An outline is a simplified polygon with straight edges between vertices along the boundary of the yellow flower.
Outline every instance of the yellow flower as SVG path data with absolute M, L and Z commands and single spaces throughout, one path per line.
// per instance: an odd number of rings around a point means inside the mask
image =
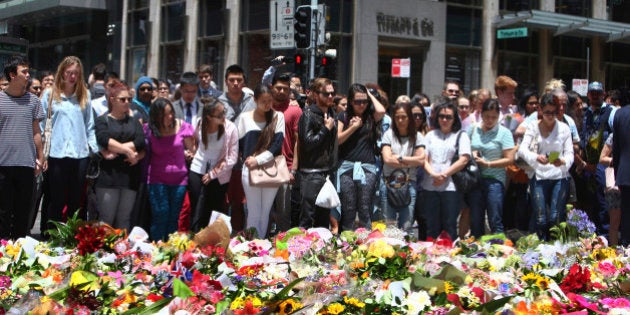
M 601 261 L 601 260 L 612 259 L 616 258 L 617 256 L 615 249 L 607 247 L 608 248 L 600 248 L 593 250 L 589 256 L 591 259 Z
M 539 277 L 536 281 L 536 286 L 537 286 L 542 290 L 547 290 L 547 289 L 549 286 L 549 279 L 545 277 Z
M 394 256 L 395 252 L 394 248 L 385 241 L 380 239 L 378 239 L 371 243 L 370 244 L 368 250 L 368 256 L 371 256 L 381 258 L 390 258 Z
M 354 298 L 349 298 L 346 296 L 344 296 L 344 301 L 346 304 L 355 306 L 360 308 L 364 308 L 365 307 L 365 303 L 361 302 L 357 299 L 353 297 Z
M 6 253 L 11 257 L 17 257 L 21 249 L 21 246 L 17 244 L 16 245 L 8 244 L 5 247 Z
M 327 312 L 332 315 L 336 315 L 339 314 L 345 310 L 345 308 L 342 304 L 338 303 L 333 303 L 327 307 Z
M 293 299 L 288 299 L 279 304 L 279 313 L 280 315 L 291 314 L 297 310 L 303 307 L 303 305 L 299 302 Z
M 230 307 L 231 310 L 240 309 L 241 309 L 245 306 L 245 302 L 243 298 L 242 297 L 238 297 L 233 301 L 231 302 Z
M 446 294 L 453 292 L 454 287 L 450 282 L 446 281 L 444 283 L 444 289 L 445 293 L 448 293 Z
M 380 221 L 376 221 L 378 222 L 372 222 L 372 230 L 377 230 L 381 232 L 384 232 L 386 228 L 386 224 Z

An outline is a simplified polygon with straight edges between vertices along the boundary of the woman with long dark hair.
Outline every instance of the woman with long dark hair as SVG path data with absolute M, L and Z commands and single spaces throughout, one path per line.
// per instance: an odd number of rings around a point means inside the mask
M 240 155 L 243 160 L 242 182 L 248 205 L 247 221 L 246 228 L 256 228 L 259 237 L 266 238 L 270 212 L 279 187 L 262 187 L 250 185 L 249 170 L 271 161 L 277 156 L 282 154 L 281 150 L 285 128 L 284 115 L 280 112 L 275 111 L 272 107 L 273 101 L 272 93 L 269 87 L 264 85 L 258 85 L 254 91 L 254 99 L 257 105 L 254 110 L 242 113 L 238 117 L 236 121 L 239 138 L 239 149 Z
M 385 114 L 385 108 L 368 90 L 363 84 L 353 84 L 348 90 L 348 109 L 337 116 L 338 125 L 339 159 L 341 163 L 337 175 L 341 193 L 341 230 L 354 230 L 357 213 L 359 217 L 359 227 L 369 227 L 371 220 L 371 213 L 378 180 L 376 167 L 377 141 L 380 137 L 380 128 L 378 123 Z
M 233 167 L 236 163 L 238 158 L 238 132 L 234 123 L 225 119 L 225 106 L 215 98 L 209 97 L 203 97 L 199 100 L 202 105 L 202 114 L 196 123 L 195 136 L 198 144 L 197 149 L 190 166 L 188 185 L 192 212 L 191 231 L 197 232 L 207 225 L 210 219 L 211 211 L 215 210 L 227 214 L 225 207 L 225 196 Z M 197 204 L 201 200 L 204 204 Z
M 52 137 L 45 141 L 51 141 L 50 153 L 47 163 L 47 172 L 49 199 L 47 220 L 62 221 L 64 207 L 68 208 L 65 216 L 70 217 L 79 209 L 84 190 L 85 177 L 89 159 L 89 154 L 98 152 L 98 147 L 94 130 L 94 116 L 90 101 L 90 95 L 85 82 L 81 60 L 74 56 L 68 56 L 63 59 L 58 68 L 52 88 L 46 90 L 41 99 L 42 104 L 46 114 L 51 110 L 52 128 Z M 48 118 L 41 121 L 41 130 L 43 130 Z M 49 228 L 54 227 L 49 224 Z
M 185 149 L 194 152 L 195 150 L 192 126 L 184 121 L 176 118 L 173 106 L 169 100 L 164 98 L 158 98 L 151 106 L 149 123 L 145 125 L 145 133 L 151 152 L 150 156 L 148 174 L 149 194 L 152 209 L 150 235 L 153 240 L 164 240 L 171 233 L 177 231 L 178 220 L 184 197 L 188 180 L 188 174 L 184 153 Z
M 536 230 L 541 239 L 548 240 L 550 236 L 549 229 L 561 219 L 565 217 L 567 195 L 568 173 L 574 159 L 571 133 L 568 125 L 557 120 L 558 105 L 554 100 L 552 94 L 548 93 L 541 96 L 542 120 L 527 125 L 527 129 L 517 154 L 534 169 L 528 172 L 530 179 L 530 191 L 532 200 L 533 212 L 536 217 Z M 533 140 L 538 143 L 536 152 L 531 151 L 530 144 Z
M 382 153 L 384 165 L 383 173 L 388 185 L 396 185 L 404 184 L 399 177 L 394 175 L 404 173 L 405 177 L 401 179 L 405 181 L 409 187 L 410 197 L 410 202 L 408 206 L 395 206 L 389 199 L 385 218 L 389 221 L 397 222 L 398 227 L 402 229 L 409 229 L 413 223 L 413 219 L 416 197 L 416 182 L 417 168 L 424 163 L 424 138 L 422 134 L 416 131 L 416 125 L 412 118 L 412 112 L 410 102 L 397 102 L 391 107 L 392 117 L 394 122 L 391 128 L 385 132 L 382 142 Z

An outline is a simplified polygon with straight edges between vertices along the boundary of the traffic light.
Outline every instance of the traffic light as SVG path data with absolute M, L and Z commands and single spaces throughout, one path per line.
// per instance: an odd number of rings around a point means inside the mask
M 308 49 L 312 47 L 312 28 L 313 12 L 310 6 L 299 6 L 296 10 L 294 17 L 295 18 L 294 25 L 294 37 L 297 49 Z
M 306 61 L 305 56 L 299 53 L 294 55 L 294 73 L 300 75 L 304 74 L 306 67 L 305 68 Z

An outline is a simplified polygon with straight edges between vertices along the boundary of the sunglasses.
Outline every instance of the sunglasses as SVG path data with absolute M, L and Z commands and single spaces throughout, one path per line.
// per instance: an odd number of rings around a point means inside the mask
M 153 91 L 153 88 L 149 87 L 143 87 L 139 88 L 139 90 L 145 92 L 149 91 Z
M 356 105 L 366 105 L 370 102 L 366 99 L 364 100 L 353 100 L 353 104 Z
M 132 100 L 132 98 L 130 97 L 118 97 L 117 99 L 122 102 L 125 103 L 127 102 L 131 102 Z
M 424 114 L 420 113 L 413 113 L 412 115 L 414 119 L 423 119 L 425 117 Z
M 438 117 L 438 119 L 448 120 L 452 120 L 454 119 L 453 115 L 449 115 L 439 114 Z
M 35 90 L 41 90 L 42 87 L 40 86 L 32 86 L 31 88 Z
M 325 97 L 334 97 L 336 94 L 336 92 L 319 92 L 319 94 Z

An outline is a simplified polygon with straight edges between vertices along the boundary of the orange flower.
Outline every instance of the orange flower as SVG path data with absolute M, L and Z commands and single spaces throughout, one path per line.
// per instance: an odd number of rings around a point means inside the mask
M 288 249 L 280 250 L 277 249 L 274 254 L 274 257 L 279 257 L 284 259 L 282 260 L 288 261 L 289 259 L 289 253 Z

